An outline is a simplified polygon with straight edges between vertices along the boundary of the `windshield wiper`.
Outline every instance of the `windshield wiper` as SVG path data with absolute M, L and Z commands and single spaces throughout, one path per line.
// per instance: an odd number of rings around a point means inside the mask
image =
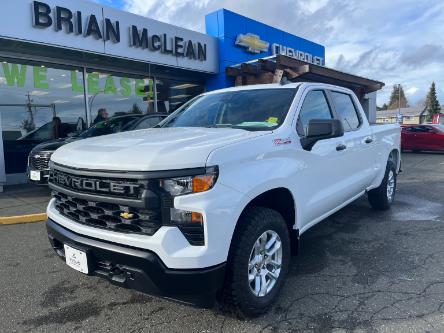
M 215 124 L 211 125 L 204 126 L 207 128 L 225 128 L 240 129 L 250 131 L 271 131 L 275 129 L 275 126 L 271 127 L 265 126 L 240 125 L 224 124 Z
M 207 128 L 231 128 L 234 126 L 231 124 L 214 124 L 205 126 Z
M 247 126 L 239 125 L 235 125 L 231 127 L 234 129 L 241 129 L 251 131 L 272 131 L 277 127 L 275 126 L 271 127 L 265 126 Z

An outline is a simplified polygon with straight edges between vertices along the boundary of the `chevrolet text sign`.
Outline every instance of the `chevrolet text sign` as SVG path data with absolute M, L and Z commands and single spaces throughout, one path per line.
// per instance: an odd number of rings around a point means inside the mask
M 324 60 L 322 57 L 316 56 L 310 53 L 302 51 L 286 46 L 275 43 L 272 46 L 272 53 L 273 55 L 280 54 L 284 55 L 303 61 L 317 65 L 321 66 L 324 65 Z
M 213 37 L 125 12 L 82 1 L 50 0 L 39 1 L 23 0 L 16 0 L 2 4 L 3 12 L 9 14 L 3 16 L 0 22 L 0 37 L 24 40 L 40 44 L 53 45 L 73 49 L 129 59 L 176 67 L 213 73 L 218 72 L 218 56 L 217 41 Z
M 270 43 L 264 40 L 261 40 L 260 36 L 252 33 L 248 33 L 246 34 L 239 34 L 236 39 L 235 43 L 237 46 L 244 47 L 247 51 L 254 54 L 266 53 L 270 53 Z M 281 54 L 303 61 L 322 66 L 324 64 L 324 60 L 322 57 L 316 56 L 310 53 L 276 43 L 273 43 L 271 47 L 271 55 Z

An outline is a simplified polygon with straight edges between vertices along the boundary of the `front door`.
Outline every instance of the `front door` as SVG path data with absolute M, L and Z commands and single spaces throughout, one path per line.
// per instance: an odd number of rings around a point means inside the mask
M 345 161 L 350 158 L 351 151 L 346 149 L 341 149 L 345 142 L 344 137 L 338 137 L 319 141 L 313 146 L 311 150 L 302 150 L 301 157 L 301 161 L 304 161 L 302 170 L 297 173 L 294 186 L 299 187 L 298 190 L 304 194 L 300 197 L 301 221 L 301 226 L 302 230 L 310 226 L 313 222 L 339 205 L 346 200 L 348 194 L 343 191 L 345 186 L 344 181 L 347 177 L 347 168 L 344 167 Z M 296 127 L 299 137 L 303 138 L 307 133 L 308 124 L 311 119 L 332 119 L 334 114 L 328 102 L 326 92 L 322 90 L 311 90 L 306 93 L 299 114 Z

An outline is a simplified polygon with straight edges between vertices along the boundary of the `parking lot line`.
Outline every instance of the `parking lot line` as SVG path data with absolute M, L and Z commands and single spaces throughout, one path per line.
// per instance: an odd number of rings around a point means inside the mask
M 47 217 L 46 213 L 37 213 L 39 214 L 20 215 L 16 216 L 0 217 L 0 225 L 7 225 L 14 224 L 27 223 L 40 222 L 44 221 L 48 218 Z

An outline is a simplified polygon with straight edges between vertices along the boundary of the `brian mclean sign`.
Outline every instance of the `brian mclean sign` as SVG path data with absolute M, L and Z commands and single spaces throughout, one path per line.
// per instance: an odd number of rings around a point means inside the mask
M 218 74 L 219 68 L 217 39 L 211 36 L 108 7 L 104 7 L 96 3 L 80 0 L 43 0 L 39 1 L 27 0 L 15 0 L 13 1 L 2 1 L 2 20 L 0 20 L 0 38 L 4 38 L 30 42 L 41 45 L 47 45 L 76 50 L 156 64 Z
M 48 4 L 38 1 L 33 1 L 32 5 L 33 11 L 33 26 L 37 28 L 48 28 L 52 27 L 57 31 L 64 31 L 69 34 L 73 34 L 87 38 L 91 37 L 97 40 L 101 40 L 110 41 L 114 43 L 120 43 L 121 39 L 120 20 L 113 21 L 108 18 L 104 18 L 103 24 L 99 24 L 97 17 L 93 14 L 86 15 L 78 10 L 73 11 L 65 7 L 55 6 L 53 11 Z M 188 40 L 178 36 L 169 36 L 167 33 L 150 35 L 147 28 L 140 29 L 135 25 L 131 25 L 129 28 L 130 41 L 129 46 L 142 48 L 151 51 L 164 53 L 182 57 L 186 57 L 193 60 L 207 61 L 207 45 L 198 41 Z

